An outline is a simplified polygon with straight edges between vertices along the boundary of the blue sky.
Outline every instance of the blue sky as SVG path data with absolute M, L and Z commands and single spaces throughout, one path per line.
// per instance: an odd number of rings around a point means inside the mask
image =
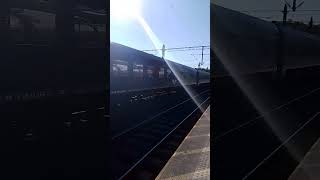
M 210 45 L 210 0 L 142 0 L 142 16 L 159 40 L 165 44 L 166 48 L 178 47 Z M 140 50 L 154 49 L 155 48 L 141 25 L 134 19 L 121 20 L 111 17 L 110 22 L 110 36 L 111 42 L 119 43 Z M 197 50 L 195 51 L 166 52 L 166 58 L 191 67 L 196 67 L 201 59 L 201 50 Z M 210 55 L 204 55 L 204 68 L 208 67 L 210 62 Z M 209 54 L 209 50 L 205 50 L 203 54 Z

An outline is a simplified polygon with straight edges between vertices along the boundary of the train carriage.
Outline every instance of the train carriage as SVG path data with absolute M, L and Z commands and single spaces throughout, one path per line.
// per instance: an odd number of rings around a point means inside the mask
M 178 86 L 182 83 L 185 85 L 195 85 L 197 82 L 197 70 L 168 60 L 164 61 L 162 58 L 149 54 L 115 43 L 111 43 L 110 46 L 110 76 L 110 84 L 111 92 L 119 91 L 150 89 Z M 210 73 L 199 70 L 199 83 L 208 83 L 210 78 Z

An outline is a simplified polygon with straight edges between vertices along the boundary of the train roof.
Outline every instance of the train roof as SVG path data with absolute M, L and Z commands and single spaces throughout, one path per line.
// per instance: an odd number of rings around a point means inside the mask
M 218 56 L 220 61 L 228 65 L 229 71 L 239 74 L 243 74 L 270 71 L 274 70 L 276 60 L 280 49 L 284 54 L 283 60 L 286 67 L 284 68 L 289 69 L 318 65 L 320 64 L 317 57 L 319 57 L 318 49 L 320 48 L 320 38 L 311 34 L 278 24 L 267 21 L 236 11 L 219 6 L 211 3 L 211 17 L 213 26 L 211 38 L 212 46 L 212 50 Z M 275 44 L 279 45 L 281 34 L 283 41 L 281 39 L 283 51 Z
M 142 63 L 146 63 L 147 60 L 151 62 L 150 63 L 154 64 L 155 62 L 161 64 L 167 63 L 163 60 L 163 59 L 157 56 L 138 50 L 124 45 L 112 42 L 110 44 L 110 51 L 114 53 L 111 53 L 111 57 L 116 58 L 131 59 L 133 58 L 142 57 L 142 59 L 136 59 L 142 61 L 144 62 Z M 183 69 L 192 71 L 196 71 L 194 68 L 178 63 L 171 61 L 166 59 L 166 61 L 172 65 Z
M 235 35 L 245 35 L 249 37 L 269 38 L 274 35 L 278 33 L 277 27 L 276 27 L 275 23 L 261 19 L 257 17 L 253 16 L 234 10 L 230 9 L 211 3 L 211 8 L 215 10 L 211 12 L 211 17 L 217 18 L 224 17 L 220 22 L 229 29 L 226 30 Z M 292 33 L 296 36 L 299 36 L 303 38 L 316 40 L 320 40 L 319 37 L 310 33 L 295 29 L 289 26 L 284 26 L 278 22 L 278 26 L 286 33 Z
M 74 7 L 69 11 L 73 11 L 74 16 L 78 16 L 86 19 L 87 20 L 94 22 L 98 24 L 104 24 L 107 22 L 106 17 L 107 13 L 105 8 L 101 9 L 101 7 L 105 7 L 106 3 L 104 1 L 100 0 L 80 0 L 76 2 L 74 2 Z M 23 0 L 12 0 L 10 3 L 10 8 L 20 9 L 21 10 L 25 9 L 33 11 L 36 13 L 36 11 L 40 11 L 46 13 L 52 14 L 56 14 L 57 12 L 57 0 L 50 1 L 42 0 L 31 0 L 27 2 Z M 31 13 L 30 11 L 29 14 Z

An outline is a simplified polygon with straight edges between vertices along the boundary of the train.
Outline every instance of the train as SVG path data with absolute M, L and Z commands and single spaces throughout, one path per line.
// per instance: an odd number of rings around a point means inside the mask
M 316 68 L 320 65 L 319 57 L 320 41 L 320 37 L 309 33 L 297 30 L 278 22 L 269 22 L 243 13 L 222 7 L 211 3 L 211 48 L 213 71 L 213 78 L 236 76 L 244 76 L 265 73 L 270 73 L 281 79 L 285 78 L 287 73 L 301 69 Z
M 0 81 L 2 85 L 0 92 L 0 104 L 10 102 L 22 101 L 36 99 L 41 99 L 58 95 L 67 96 L 73 94 L 89 94 L 98 93 L 103 94 L 107 92 L 108 84 L 106 75 L 109 63 L 106 48 L 106 26 L 108 23 L 106 16 L 106 2 L 98 0 L 90 1 L 81 0 L 79 1 L 69 1 L 53 0 L 53 1 L 41 0 L 37 1 L 33 0 L 24 1 L 18 0 L 11 1 L 5 0 L 0 2 L 0 24 L 1 52 L 0 56 L 2 60 L 0 70 Z
M 99 179 L 99 177 L 106 177 L 109 169 L 105 159 L 108 152 L 108 138 L 106 138 L 108 118 L 103 115 L 108 114 L 108 67 L 107 34 L 106 28 L 109 24 L 106 12 L 107 1 L 92 0 L 4 0 L 0 2 L 0 57 L 1 61 L 0 72 L 0 98 L 1 136 L 4 148 L 1 158 L 4 168 L 0 179 L 47 179 L 54 177 L 61 179 Z
M 110 44 L 110 118 L 112 142 L 112 147 L 111 159 L 113 168 L 111 179 L 136 179 L 131 175 L 135 173 L 137 167 L 144 167 L 144 161 L 148 162 L 150 156 L 149 152 L 159 148 L 159 144 L 162 138 L 169 135 L 168 132 L 173 131 L 178 128 L 179 124 L 184 124 L 181 129 L 194 124 L 194 120 L 198 120 L 202 108 L 205 108 L 209 103 L 208 99 L 210 80 L 210 73 L 204 70 L 189 67 L 124 45 L 112 42 Z M 154 135 L 154 128 L 161 134 Z M 130 146 L 132 151 L 123 151 Z M 152 140 L 147 142 L 142 136 Z M 140 132 L 144 132 L 143 136 Z M 146 179 L 151 179 L 151 176 Z
M 189 86 L 193 86 L 208 83 L 210 82 L 210 73 L 206 71 L 193 68 L 168 60 L 164 60 L 163 58 L 141 51 L 117 43 L 111 42 L 110 45 L 110 88 L 111 94 L 124 92 L 128 92 L 173 87 L 184 85 Z

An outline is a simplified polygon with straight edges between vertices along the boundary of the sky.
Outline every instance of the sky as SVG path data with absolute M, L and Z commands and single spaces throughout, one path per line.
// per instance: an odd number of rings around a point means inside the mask
M 195 46 L 210 45 L 210 0 L 141 0 L 142 7 L 141 12 L 143 18 L 160 41 L 164 44 L 166 48 L 185 47 Z M 155 47 L 143 28 L 136 19 L 127 19 L 125 20 L 116 18 L 111 15 L 110 20 L 110 36 L 111 42 L 115 42 L 140 50 L 144 50 L 155 49 Z M 166 59 L 168 59 L 192 67 L 197 67 L 201 59 L 201 50 L 196 50 L 194 51 L 186 51 L 166 52 Z M 204 51 L 204 63 L 202 67 L 205 68 L 210 67 L 210 62 L 209 49 Z M 148 52 L 160 56 L 162 54 L 155 54 L 155 52 Z M 112 4 L 110 6 L 112 9 Z
M 250 16 L 251 15 L 267 20 L 278 20 L 282 18 L 282 14 L 280 11 L 282 11 L 284 7 L 284 0 L 269 0 L 265 1 L 257 0 L 243 0 L 239 1 L 233 0 L 213 0 L 214 3 L 221 6 L 235 10 L 239 10 L 243 11 L 248 10 L 277 10 L 279 11 L 272 12 L 250 12 Z M 306 23 L 310 22 L 309 21 L 311 16 L 313 16 L 313 19 L 316 25 L 320 23 L 320 1 L 318 0 L 296 0 L 297 4 L 298 4 L 303 1 L 305 1 L 305 3 L 299 8 L 300 12 L 298 11 L 293 13 L 289 13 L 288 18 L 294 20 L 303 21 Z M 293 0 L 286 0 L 291 4 Z M 309 11 L 310 10 L 319 10 L 317 11 Z

